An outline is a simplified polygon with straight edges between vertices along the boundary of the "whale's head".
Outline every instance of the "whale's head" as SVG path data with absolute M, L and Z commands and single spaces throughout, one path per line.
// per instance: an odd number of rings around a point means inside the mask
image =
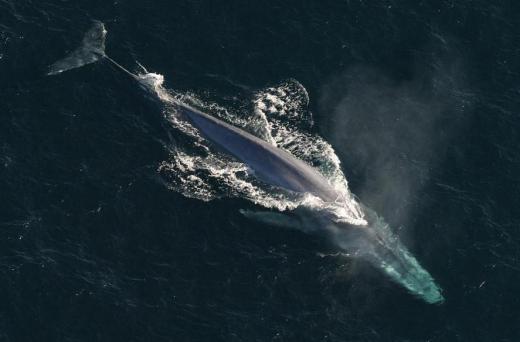
M 377 214 L 368 208 L 363 206 L 364 217 L 359 220 L 359 224 L 353 224 L 348 220 L 338 220 L 337 211 L 332 211 L 328 208 L 322 209 L 299 207 L 290 212 L 264 211 L 256 212 L 242 209 L 241 213 L 247 217 L 271 225 L 292 227 L 309 234 L 325 236 L 335 247 L 339 254 L 354 258 L 359 258 L 367 261 L 389 277 L 395 282 L 405 288 L 414 295 L 431 304 L 441 304 L 444 300 L 442 291 L 428 271 L 421 266 L 417 260 L 402 243 L 395 233 L 390 228 Z
M 350 255 L 364 259 L 383 272 L 394 281 L 404 287 L 416 296 L 431 304 L 441 304 L 444 300 L 441 289 L 427 270 L 423 268 L 414 256 L 410 253 L 397 236 L 390 228 L 386 222 L 370 209 L 364 208 L 367 225 L 357 227 L 353 226 L 347 227 L 334 224 L 334 229 L 329 229 L 330 235 L 334 243 L 340 247 Z

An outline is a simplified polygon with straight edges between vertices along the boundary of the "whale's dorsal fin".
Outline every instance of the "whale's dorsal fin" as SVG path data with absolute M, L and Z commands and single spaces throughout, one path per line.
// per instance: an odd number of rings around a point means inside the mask
M 107 32 L 103 23 L 99 21 L 94 21 L 93 25 L 86 33 L 82 41 L 81 46 L 76 49 L 64 58 L 56 62 L 50 66 L 47 75 L 55 75 L 65 71 L 80 67 L 97 61 L 105 56 L 105 40 Z

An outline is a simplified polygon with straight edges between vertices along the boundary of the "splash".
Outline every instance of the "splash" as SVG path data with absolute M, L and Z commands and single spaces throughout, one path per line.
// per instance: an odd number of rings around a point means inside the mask
M 186 196 L 206 201 L 226 197 L 245 198 L 258 205 L 282 211 L 303 207 L 325 210 L 332 214 L 337 221 L 360 225 L 365 224 L 362 211 L 357 201 L 348 189 L 348 184 L 342 172 L 339 159 L 330 145 L 320 137 L 307 132 L 304 128 L 313 127 L 312 116 L 307 108 L 309 98 L 306 90 L 299 82 L 292 80 L 255 92 L 248 103 L 238 102 L 230 108 L 225 108 L 216 103 L 210 102 L 190 93 L 183 94 L 162 88 L 162 82 L 151 82 L 149 88 L 154 91 L 165 105 L 165 115 L 173 127 L 181 131 L 187 140 L 179 143 L 171 151 L 171 159 L 164 161 L 159 168 L 160 173 L 166 178 L 171 189 L 179 192 Z M 179 101 L 187 103 L 221 119 L 243 129 L 272 144 L 287 151 L 315 168 L 327 178 L 340 195 L 336 203 L 326 203 L 313 195 L 292 193 L 263 183 L 254 177 L 254 173 L 247 166 L 223 153 L 210 149 L 207 141 L 189 124 L 179 117 L 174 104 Z M 235 108 L 252 108 L 249 112 Z M 148 80 L 149 76 L 143 75 L 142 78 Z

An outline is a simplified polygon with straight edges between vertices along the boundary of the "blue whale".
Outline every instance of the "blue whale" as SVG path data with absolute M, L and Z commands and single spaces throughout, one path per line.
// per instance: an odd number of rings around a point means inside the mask
M 444 301 L 441 291 L 430 274 L 420 265 L 416 259 L 392 232 L 388 225 L 369 208 L 363 207 L 364 218 L 360 224 L 348 224 L 334 220 L 331 215 L 325 215 L 321 212 L 298 210 L 294 212 L 297 217 L 274 211 L 258 212 L 242 211 L 245 216 L 274 225 L 290 226 L 306 232 L 321 232 L 331 239 L 341 250 L 363 258 L 415 295 L 428 303 L 440 304 Z M 187 104 L 180 102 L 169 97 L 168 102 L 209 141 L 248 166 L 259 180 L 267 184 L 289 191 L 302 194 L 311 194 L 319 198 L 324 202 L 339 205 L 345 200 L 342 194 L 333 187 L 325 177 L 312 167 L 289 153 L 241 129 L 200 111 Z M 91 29 L 86 33 L 81 46 L 64 58 L 49 66 L 48 75 L 56 75 L 68 70 L 101 60 L 107 60 L 137 81 L 142 88 L 161 99 L 162 75 L 149 73 L 142 67 L 146 74 L 135 75 L 106 55 L 104 50 L 106 31 L 103 23 L 96 21 Z

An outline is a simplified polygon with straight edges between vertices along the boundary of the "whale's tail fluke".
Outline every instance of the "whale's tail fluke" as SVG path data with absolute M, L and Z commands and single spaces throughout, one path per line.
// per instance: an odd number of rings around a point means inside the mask
M 76 49 L 64 58 L 52 64 L 49 68 L 47 75 L 54 75 L 95 62 L 105 57 L 105 40 L 107 32 L 103 23 L 99 21 L 94 21 L 93 25 L 86 33 L 83 39 L 81 46 Z

